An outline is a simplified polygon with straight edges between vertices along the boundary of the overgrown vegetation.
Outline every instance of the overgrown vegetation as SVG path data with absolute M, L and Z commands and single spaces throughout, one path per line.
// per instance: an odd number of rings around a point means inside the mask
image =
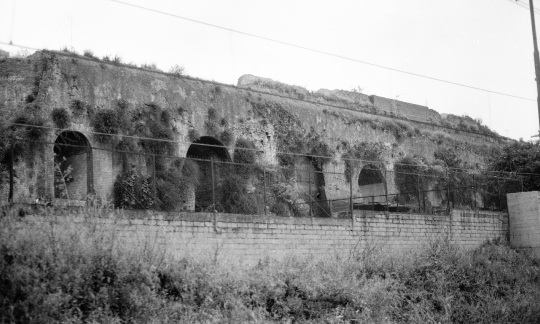
M 217 251 L 212 258 L 193 258 L 171 259 L 167 257 L 173 248 L 154 243 L 123 241 L 117 234 L 113 218 L 110 231 L 100 228 L 99 210 L 94 213 L 88 211 L 84 222 L 74 225 L 45 217 L 43 223 L 22 225 L 15 209 L 0 220 L 0 321 L 4 323 L 82 322 L 133 323 L 157 323 L 178 322 L 193 323 L 214 322 L 245 323 L 249 322 L 338 323 L 540 323 L 540 261 L 529 254 L 512 250 L 501 240 L 495 240 L 468 251 L 460 250 L 444 237 L 434 240 L 420 254 L 392 257 L 382 252 L 381 246 L 372 243 L 344 258 L 322 259 L 309 256 L 287 258 L 283 261 L 263 260 L 256 266 L 239 268 L 219 262 L 224 256 Z
M 359 172 L 359 168 L 361 164 L 360 160 L 364 161 L 377 162 L 381 161 L 381 155 L 384 151 L 384 146 L 380 143 L 362 142 L 353 146 L 351 146 L 348 141 L 343 140 L 340 146 L 340 150 L 345 150 L 345 152 L 342 156 L 345 162 L 345 169 L 344 173 L 346 181 L 349 182 L 351 178 L 354 173 L 353 170 Z
M 286 167 L 293 167 L 299 156 L 316 155 L 309 159 L 317 169 L 322 169 L 323 164 L 331 161 L 334 157 L 334 151 L 322 138 L 313 127 L 307 132 L 298 118 L 281 104 L 269 101 L 260 101 L 250 100 L 254 114 L 259 118 L 273 125 L 276 136 L 277 150 L 284 153 L 279 153 L 277 157 L 280 165 Z M 290 152 L 295 154 L 285 154 Z
M 142 176 L 133 166 L 124 169 L 121 175 L 119 175 L 114 184 L 113 192 L 115 205 L 117 208 L 138 209 L 151 209 L 154 205 L 154 195 L 151 178 Z
M 70 122 L 70 118 L 69 113 L 65 108 L 54 108 L 51 112 L 51 118 L 57 128 L 64 129 L 68 127 Z
M 522 173 L 527 174 L 520 177 L 523 181 L 524 190 L 529 191 L 540 190 L 540 141 L 521 141 L 512 141 L 505 145 L 502 150 L 502 154 L 492 161 L 488 168 L 492 171 L 499 172 Z

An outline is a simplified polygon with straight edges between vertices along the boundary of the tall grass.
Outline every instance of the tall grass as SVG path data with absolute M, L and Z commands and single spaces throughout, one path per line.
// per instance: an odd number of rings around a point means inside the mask
M 540 268 L 538 260 L 526 254 L 513 251 L 501 240 L 489 242 L 471 251 L 463 251 L 443 238 L 435 240 L 420 253 L 403 257 L 386 257 L 375 244 L 366 244 L 346 257 L 337 256 L 331 260 L 294 256 L 280 260 L 261 260 L 257 266 L 249 268 L 219 262 L 215 259 L 171 258 L 160 243 L 124 244 L 120 231 L 106 230 L 102 225 L 108 221 L 114 230 L 114 219 L 98 209 L 71 215 L 78 222 L 64 222 L 58 212 L 51 211 L 43 212 L 40 221 L 13 210 L 6 209 L 0 223 L 0 321 L 4 323 L 230 323 L 476 323 L 540 323 Z

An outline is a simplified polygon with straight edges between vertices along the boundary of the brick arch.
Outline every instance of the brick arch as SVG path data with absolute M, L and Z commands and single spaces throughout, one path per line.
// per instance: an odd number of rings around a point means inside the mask
M 63 131 L 57 137 L 54 143 L 54 198 L 60 198 L 80 200 L 85 200 L 88 195 L 94 194 L 93 171 L 93 159 L 92 148 L 89 141 L 82 133 L 75 131 Z

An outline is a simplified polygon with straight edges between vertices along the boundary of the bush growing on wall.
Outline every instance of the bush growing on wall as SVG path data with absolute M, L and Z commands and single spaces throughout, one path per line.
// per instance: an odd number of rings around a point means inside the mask
M 252 141 L 243 138 L 239 138 L 236 142 L 235 146 L 235 150 L 233 154 L 233 160 L 235 163 L 246 164 L 250 165 L 255 163 L 256 159 L 256 148 Z M 240 167 L 240 171 L 245 171 L 245 167 L 241 166 L 237 166 Z
M 171 211 L 177 209 L 186 197 L 187 190 L 190 188 L 195 188 L 199 183 L 199 170 L 198 166 L 194 161 L 187 159 L 176 159 L 166 171 L 158 171 L 156 174 L 156 184 L 157 206 L 159 210 Z
M 326 143 L 322 141 L 321 137 L 317 134 L 310 138 L 307 145 L 308 148 L 311 148 L 309 154 L 311 155 L 310 160 L 315 169 L 321 171 L 324 164 L 327 163 L 333 159 L 335 153 L 333 149 Z
M 244 175 L 238 174 L 228 174 L 223 178 L 220 189 L 221 189 L 221 205 L 226 213 L 230 213 L 257 214 L 257 200 L 255 195 L 246 193 L 246 180 Z
M 94 114 L 92 121 L 92 125 L 95 131 L 102 134 L 96 136 L 97 140 L 102 143 L 107 143 L 111 141 L 111 136 L 104 134 L 118 134 L 120 130 L 120 121 L 116 111 L 109 109 L 105 109 L 99 111 Z
M 64 129 L 68 127 L 70 122 L 70 117 L 68 111 L 64 108 L 59 107 L 61 108 L 54 108 L 51 113 L 51 118 L 55 124 L 56 128 Z

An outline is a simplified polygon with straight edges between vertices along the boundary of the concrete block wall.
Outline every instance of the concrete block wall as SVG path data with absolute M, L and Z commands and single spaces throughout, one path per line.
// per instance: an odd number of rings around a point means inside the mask
M 509 225 L 510 244 L 513 248 L 520 249 L 527 249 L 531 250 L 536 254 L 540 255 L 540 192 L 536 191 L 531 192 L 524 192 L 507 194 L 510 227 Z
M 98 225 L 98 230 L 114 232 L 117 238 L 133 248 L 153 246 L 160 251 L 166 251 L 172 258 L 191 257 L 212 259 L 254 265 L 267 258 L 279 259 L 289 256 L 344 257 L 368 245 L 377 246 L 386 253 L 398 253 L 421 250 L 430 242 L 438 238 L 446 238 L 463 247 L 475 247 L 488 239 L 505 236 L 508 228 L 507 215 L 499 213 L 491 213 L 454 210 L 451 215 L 441 216 L 432 216 L 408 214 L 390 214 L 367 212 L 355 212 L 355 219 L 305 218 L 267 217 L 259 216 L 201 213 L 176 213 L 126 212 L 122 215 L 104 215 L 99 218 L 87 219 L 77 216 L 28 216 L 20 220 L 23 224 L 43 225 L 51 223 L 51 217 L 57 222 L 76 223 L 90 222 Z

